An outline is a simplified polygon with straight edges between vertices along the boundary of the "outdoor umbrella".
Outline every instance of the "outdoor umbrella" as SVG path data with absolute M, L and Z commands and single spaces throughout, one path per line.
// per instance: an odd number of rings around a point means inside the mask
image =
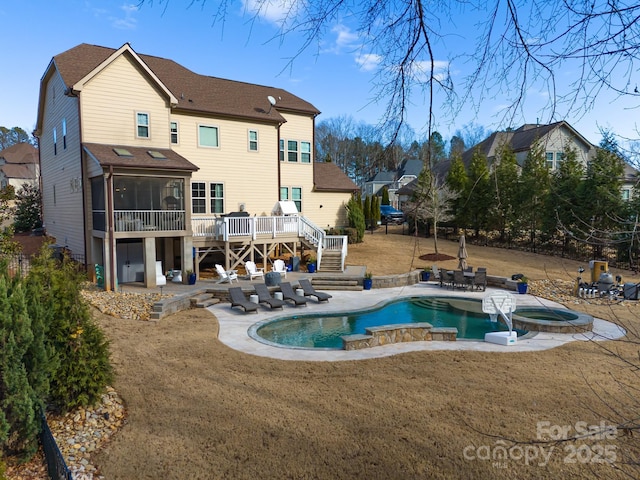
M 466 267 L 467 269 L 467 262 L 466 260 L 468 255 L 467 254 L 465 240 L 465 236 L 461 235 L 459 242 L 458 258 L 459 260 L 459 270 L 465 270 Z

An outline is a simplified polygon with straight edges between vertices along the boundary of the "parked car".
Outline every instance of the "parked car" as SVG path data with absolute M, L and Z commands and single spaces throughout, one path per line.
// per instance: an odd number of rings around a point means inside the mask
M 380 205 L 381 217 L 381 221 L 382 225 L 390 223 L 397 224 L 402 224 L 404 221 L 404 212 L 400 211 L 389 205 Z

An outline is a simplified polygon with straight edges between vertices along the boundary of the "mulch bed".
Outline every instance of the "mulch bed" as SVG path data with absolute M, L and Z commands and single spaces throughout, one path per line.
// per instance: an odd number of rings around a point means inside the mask
M 445 261 L 454 259 L 457 258 L 449 255 L 443 254 L 430 253 L 432 254 L 425 254 L 420 256 L 419 258 L 420 260 L 431 261 Z

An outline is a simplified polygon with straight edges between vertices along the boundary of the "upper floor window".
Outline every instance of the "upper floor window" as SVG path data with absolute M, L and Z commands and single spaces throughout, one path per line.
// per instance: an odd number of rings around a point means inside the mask
M 178 123 L 176 122 L 170 122 L 170 140 L 171 144 L 177 144 L 179 143 L 178 138 Z
M 211 213 L 219 214 L 224 213 L 224 187 L 222 183 L 210 183 L 210 195 Z
M 218 127 L 212 126 L 203 125 L 199 125 L 198 130 L 199 146 L 206 147 L 219 147 L 219 136 Z
M 289 191 L 288 187 L 281 187 L 280 190 L 280 200 L 283 201 L 287 201 L 289 198 Z
M 53 129 L 52 136 L 53 134 L 53 139 L 54 155 L 57 155 L 57 129 L 55 126 Z
M 301 152 L 301 162 L 304 163 L 310 163 L 311 161 L 311 146 L 310 142 L 300 142 Z
M 555 167 L 556 169 L 559 168 L 561 163 L 564 159 L 564 152 L 556 152 L 556 162 Z
M 280 161 L 284 161 L 284 156 L 285 158 L 284 152 L 285 148 L 284 147 L 284 143 L 285 143 L 283 139 L 280 139 L 279 142 L 279 159 Z
M 629 201 L 631 198 L 631 189 L 627 188 L 623 188 L 622 191 L 622 199 L 625 201 Z
M 62 126 L 63 144 L 63 149 L 67 150 L 66 149 L 67 147 L 67 140 L 66 142 L 67 135 L 66 118 L 63 118 L 62 122 Z
M 255 130 L 249 130 L 248 133 L 248 147 L 249 151 L 258 151 L 258 132 Z
M 554 165 L 554 153 L 552 152 L 547 152 L 546 155 L 546 164 L 548 168 L 548 169 L 552 170 Z
M 192 213 L 206 213 L 206 186 L 204 182 L 192 182 Z
M 150 138 L 149 123 L 149 114 L 143 113 L 138 112 L 136 115 L 137 135 L 138 138 Z
M 298 160 L 298 142 L 293 140 L 289 140 L 287 143 L 287 158 L 289 162 L 297 162 Z

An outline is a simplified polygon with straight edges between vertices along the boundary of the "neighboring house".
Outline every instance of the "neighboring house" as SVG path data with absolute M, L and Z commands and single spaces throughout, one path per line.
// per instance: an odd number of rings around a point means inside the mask
M 547 125 L 526 124 L 515 130 L 495 132 L 481 142 L 465 151 L 462 157 L 464 165 L 468 168 L 475 152 L 479 150 L 486 157 L 490 168 L 499 160 L 498 153 L 501 147 L 506 144 L 510 145 L 515 154 L 518 165 L 522 168 L 529 152 L 537 145 L 541 145 L 545 153 L 546 163 L 551 171 L 556 170 L 563 158 L 565 149 L 568 145 L 575 150 L 578 158 L 585 166 L 596 154 L 596 147 L 565 121 L 561 121 Z M 633 195 L 633 190 L 638 178 L 638 172 L 626 163 L 621 195 L 626 199 L 630 199 Z M 438 164 L 434 169 L 434 172 L 442 182 L 450 168 L 450 160 Z M 397 192 L 402 201 L 407 201 L 413 192 L 414 186 L 412 182 Z
M 42 78 L 36 131 L 40 144 L 44 219 L 48 234 L 74 253 L 85 255 L 87 264 L 103 266 L 106 288 L 115 288 L 117 282 L 144 281 L 147 286 L 155 286 L 156 261 L 164 271 L 175 269 L 198 271 L 200 262 L 210 255 L 220 257 L 228 269 L 256 256 L 265 258 L 278 247 L 296 254 L 298 248 L 313 248 L 321 256 L 326 243 L 324 225 L 343 226 L 344 207 L 350 196 L 344 181 L 348 177 L 334 173 L 331 180 L 321 179 L 314 171 L 327 167 L 314 161 L 315 117 L 320 113 L 312 104 L 281 89 L 196 74 L 169 59 L 139 54 L 127 43 L 118 49 L 82 44 L 53 57 Z M 281 200 L 293 200 L 300 214 L 286 217 L 270 216 L 274 206 Z
M 569 146 L 575 149 L 579 161 L 586 165 L 589 160 L 595 156 L 595 147 L 585 138 L 565 121 L 561 121 L 547 125 L 526 124 L 514 130 L 495 132 L 478 144 L 470 148 L 463 153 L 463 162 L 467 167 L 470 163 L 474 152 L 480 150 L 487 158 L 491 166 L 496 159 L 496 153 L 503 145 L 508 144 L 515 154 L 518 165 L 522 167 L 528 154 L 535 145 L 541 145 L 544 151 L 547 165 L 551 171 L 555 170 L 562 160 L 565 148 Z
M 389 193 L 390 204 L 397 208 L 401 208 L 401 203 L 397 194 L 397 191 L 417 178 L 423 167 L 423 161 L 415 159 L 405 159 L 395 171 L 385 171 L 379 172 L 364 183 L 362 190 L 362 196 L 381 195 L 381 188 L 386 187 Z
M 0 151 L 0 188 L 4 188 L 9 185 L 13 186 L 16 192 L 20 190 L 24 184 L 39 186 L 39 174 L 38 149 L 32 145 L 27 143 L 19 143 Z

